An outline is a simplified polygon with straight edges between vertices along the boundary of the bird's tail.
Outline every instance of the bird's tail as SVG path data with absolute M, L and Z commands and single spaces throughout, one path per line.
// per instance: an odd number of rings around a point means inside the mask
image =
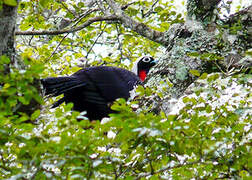
M 82 87 L 86 85 L 86 83 L 74 77 L 52 77 L 50 78 L 42 79 L 41 82 L 45 90 L 45 95 L 47 95 L 51 97 L 60 95 L 61 94 L 71 90 L 75 88 Z
M 75 88 L 82 87 L 86 85 L 86 83 L 74 77 L 52 77 L 50 78 L 42 79 L 41 82 L 45 91 L 45 95 L 50 97 L 54 97 L 66 92 L 67 92 Z M 54 108 L 65 102 L 65 97 L 64 97 L 60 99 L 52 105 L 52 108 Z

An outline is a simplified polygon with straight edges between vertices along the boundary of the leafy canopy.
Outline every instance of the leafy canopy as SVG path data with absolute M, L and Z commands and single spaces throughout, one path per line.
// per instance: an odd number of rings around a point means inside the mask
M 33 82 L 42 77 L 64 75 L 77 71 L 84 64 L 86 66 L 106 64 L 130 68 L 131 61 L 146 53 L 155 56 L 163 50 L 159 45 L 146 39 L 117 23 L 97 22 L 77 32 L 56 35 L 30 36 L 17 36 L 17 51 L 23 59 L 27 67 L 23 72 L 12 66 L 10 74 L 3 73 L 5 67 L 11 61 L 3 55 L 0 60 L 0 179 L 119 179 L 149 178 L 156 179 L 165 178 L 180 179 L 184 177 L 188 179 L 197 178 L 201 179 L 234 178 L 250 179 L 252 169 L 251 164 L 251 120 L 252 112 L 251 75 L 246 74 L 234 75 L 228 77 L 222 74 L 201 74 L 196 70 L 191 70 L 190 74 L 200 77 L 190 95 L 180 98 L 177 105 L 169 115 L 162 112 L 155 114 L 148 111 L 153 107 L 140 108 L 138 99 L 127 102 L 123 99 L 118 99 L 111 108 L 121 112 L 117 114 L 111 114 L 111 118 L 106 118 L 101 121 L 91 122 L 87 120 L 78 112 L 71 112 L 72 103 L 64 105 L 51 111 L 49 107 L 53 100 L 46 102 L 42 111 L 37 110 L 29 114 L 23 112 L 18 108 L 19 104 L 26 105 L 34 101 L 44 104 Z M 33 30 L 48 30 L 55 31 L 79 26 L 90 18 L 103 14 L 99 11 L 84 15 L 90 8 L 86 2 L 78 1 L 63 1 L 42 0 L 38 1 L 20 1 L 18 13 L 22 17 L 18 29 L 22 31 Z M 132 17 L 144 23 L 154 24 L 150 26 L 160 31 L 166 31 L 172 23 L 183 22 L 183 17 L 170 2 L 161 1 L 154 8 L 156 13 L 148 15 L 153 3 L 149 1 L 138 1 L 127 8 L 127 13 Z M 157 94 L 161 99 L 164 95 L 157 89 L 144 88 L 139 86 L 136 93 L 147 99 Z M 161 82 L 162 87 L 167 88 L 174 86 L 170 82 Z M 7 1 L 3 2 L 9 5 L 17 1 Z M 126 5 L 128 1 L 117 1 Z M 63 22 L 69 22 L 70 26 L 65 26 Z M 85 120 L 77 122 L 77 117 Z M 29 121 L 36 123 L 23 123 Z

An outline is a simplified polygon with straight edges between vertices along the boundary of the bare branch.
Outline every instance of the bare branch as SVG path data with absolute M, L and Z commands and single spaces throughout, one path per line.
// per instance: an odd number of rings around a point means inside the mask
M 122 6 L 121 9 L 121 10 L 125 10 L 126 9 L 131 5 L 136 3 L 138 1 L 134 1 L 132 2 Z
M 99 9 L 97 8 L 95 9 L 89 9 L 80 15 L 77 16 L 74 20 L 62 19 L 61 24 L 59 27 L 61 29 L 63 29 L 67 27 L 72 23 L 74 22 L 74 24 L 70 27 L 73 28 L 82 20 L 82 19 L 86 17 L 90 14 L 94 12 L 99 11 Z
M 165 46 L 169 45 L 168 44 L 163 32 L 156 31 L 152 29 L 146 25 L 142 23 L 140 23 L 134 20 L 124 13 L 114 0 L 106 0 L 109 5 L 113 10 L 115 14 L 121 21 L 125 26 L 131 29 L 141 35 L 153 41 L 161 44 Z
M 19 31 L 15 32 L 15 35 L 57 35 L 61 34 L 77 32 L 77 31 L 81 30 L 90 25 L 93 23 L 103 21 L 116 21 L 120 20 L 117 16 L 113 15 L 109 16 L 104 16 L 106 17 L 99 16 L 92 18 L 89 19 L 81 25 L 75 28 L 71 29 L 64 30 L 48 31 L 47 30 L 43 31 L 25 31 L 23 32 Z
M 151 15 L 153 12 L 154 7 L 159 1 L 160 0 L 156 0 L 152 5 L 150 9 L 145 13 L 144 12 L 143 17 L 147 17 Z
M 95 8 L 97 9 L 90 9 L 85 12 L 79 16 L 79 17 L 74 19 L 72 22 L 76 22 L 70 27 L 72 28 L 76 27 L 79 22 L 84 18 L 88 16 L 90 14 L 99 10 L 100 9 Z
M 106 28 L 107 25 L 105 25 L 105 26 L 101 31 L 92 45 L 88 51 L 86 56 L 85 57 L 87 60 L 88 56 L 92 50 L 94 46 L 97 42 L 98 40 L 104 32 Z
M 59 47 L 67 36 L 68 36 L 69 33 L 67 33 L 61 40 L 57 46 L 54 50 L 52 54 L 50 56 L 46 61 L 47 62 L 51 59 L 54 54 L 55 54 Z
M 68 8 L 64 3 L 65 2 L 59 1 L 57 2 L 59 3 L 69 12 L 76 17 L 77 16 L 76 12 L 73 11 Z
M 96 3 L 99 8 L 99 10 L 103 12 L 105 15 L 109 15 L 110 14 L 108 9 L 104 6 L 103 2 L 100 1 L 102 0 L 96 0 Z

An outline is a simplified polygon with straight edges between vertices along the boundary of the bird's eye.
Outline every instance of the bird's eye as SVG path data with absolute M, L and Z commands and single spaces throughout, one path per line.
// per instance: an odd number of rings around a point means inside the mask
M 141 60 L 144 62 L 149 63 L 151 60 L 151 58 L 149 57 L 145 57 Z

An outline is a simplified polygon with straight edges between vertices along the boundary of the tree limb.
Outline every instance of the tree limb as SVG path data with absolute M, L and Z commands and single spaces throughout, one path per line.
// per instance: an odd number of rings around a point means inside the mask
M 89 19 L 81 25 L 75 28 L 71 29 L 64 30 L 48 31 L 47 30 L 43 31 L 23 31 L 25 32 L 18 31 L 14 33 L 17 35 L 56 35 L 68 33 L 72 33 L 81 30 L 90 25 L 93 23 L 103 21 L 116 21 L 120 20 L 117 16 L 113 15 L 109 16 L 104 16 L 106 17 L 99 16 L 92 18 Z
M 120 19 L 123 24 L 124 25 L 129 28 L 141 35 L 153 41 L 161 44 L 165 46 L 168 46 L 167 41 L 163 32 L 156 31 L 152 29 L 143 23 L 140 23 L 134 20 L 130 17 L 124 13 L 124 12 L 117 4 L 114 0 L 106 0 L 110 7 L 114 12 L 116 16 Z

